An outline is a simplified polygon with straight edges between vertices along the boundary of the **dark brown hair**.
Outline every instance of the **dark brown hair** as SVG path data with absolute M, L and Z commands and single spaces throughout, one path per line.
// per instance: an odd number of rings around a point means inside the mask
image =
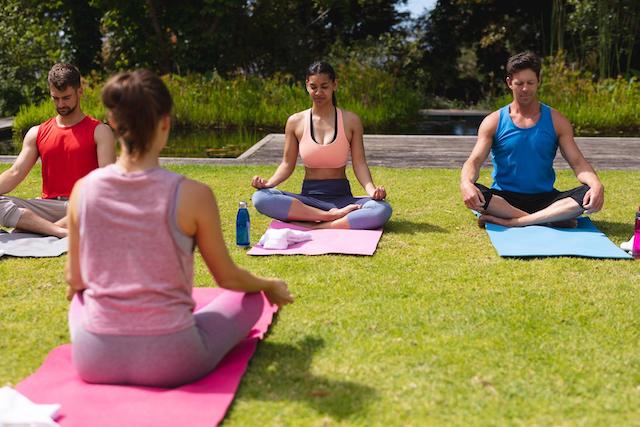
M 329 63 L 322 61 L 317 61 L 310 65 L 307 71 L 306 77 L 307 81 L 311 75 L 326 74 L 333 83 L 336 79 L 336 74 L 333 68 Z M 332 102 L 334 106 L 337 106 L 337 99 L 334 91 L 332 94 Z
M 73 64 L 59 63 L 53 65 L 48 74 L 48 84 L 63 92 L 69 85 L 75 89 L 78 89 L 81 84 L 81 76 L 79 71 Z
M 530 69 L 535 73 L 539 81 L 540 78 L 541 64 L 541 58 L 535 53 L 531 51 L 526 51 L 514 55 L 509 58 L 506 65 L 507 78 L 512 78 L 513 74 L 523 70 Z
M 102 90 L 102 102 L 110 112 L 110 120 L 115 128 L 116 135 L 121 138 L 128 152 L 133 155 L 144 154 L 148 151 L 158 123 L 162 117 L 171 113 L 173 104 L 171 96 L 165 84 L 155 73 L 144 69 L 131 72 L 122 72 L 110 78 Z

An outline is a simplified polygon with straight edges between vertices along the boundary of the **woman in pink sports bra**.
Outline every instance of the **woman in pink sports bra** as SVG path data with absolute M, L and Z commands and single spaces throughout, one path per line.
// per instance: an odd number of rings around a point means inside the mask
M 267 180 L 254 175 L 251 185 L 257 189 L 252 198 L 255 209 L 268 216 L 284 221 L 300 221 L 313 228 L 377 229 L 383 226 L 391 216 L 392 208 L 385 200 L 386 194 L 385 188 L 374 184 L 365 158 L 362 123 L 356 114 L 338 108 L 335 94 L 337 83 L 334 69 L 327 62 L 316 62 L 310 66 L 307 73 L 306 88 L 312 100 L 312 108 L 294 114 L 288 118 L 285 129 L 285 143 L 283 160 L 273 175 Z M 297 194 L 280 190 L 274 187 L 286 180 L 295 168 L 299 152 L 305 167 L 305 176 L 301 193 Z M 353 197 L 346 175 L 346 165 L 350 154 L 355 176 L 367 193 L 369 197 Z

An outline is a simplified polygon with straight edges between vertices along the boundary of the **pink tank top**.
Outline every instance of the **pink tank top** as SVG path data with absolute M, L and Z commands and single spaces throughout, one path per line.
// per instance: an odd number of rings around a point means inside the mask
M 160 167 L 137 173 L 124 173 L 114 164 L 89 173 L 83 182 L 78 212 L 80 237 L 80 267 L 83 281 L 87 288 L 84 292 L 84 328 L 93 333 L 116 335 L 157 335 L 173 333 L 187 328 L 195 324 L 192 314 L 195 304 L 191 296 L 193 276 L 193 247 L 185 249 L 175 237 L 175 208 L 180 183 L 184 178 Z
M 344 130 L 343 115 L 342 111 L 336 108 L 336 127 L 334 140 L 329 144 L 324 145 L 316 142 L 312 135 L 312 120 L 311 109 L 306 111 L 304 120 L 305 124 L 302 138 L 299 142 L 299 152 L 305 166 L 309 168 L 339 168 L 344 167 L 347 163 L 350 150 L 350 145 Z

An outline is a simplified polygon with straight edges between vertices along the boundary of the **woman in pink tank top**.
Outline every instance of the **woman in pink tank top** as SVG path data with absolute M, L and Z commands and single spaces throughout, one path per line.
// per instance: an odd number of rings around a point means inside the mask
M 160 168 L 158 156 L 168 140 L 172 99 L 163 81 L 149 70 L 117 74 L 109 80 L 102 92 L 110 123 L 117 135 L 121 146 L 121 154 L 116 164 L 94 171 L 76 183 L 69 203 L 69 252 L 66 275 L 69 286 L 68 297 L 73 299 L 69 316 L 74 364 L 83 380 L 94 383 L 129 384 L 152 386 L 175 386 L 196 380 L 210 372 L 228 351 L 246 337 L 263 311 L 263 292 L 271 303 L 281 306 L 293 301 L 284 281 L 273 279 L 262 279 L 235 265 L 228 253 L 222 236 L 219 213 L 212 191 L 206 185 Z M 219 287 L 229 290 L 196 312 L 191 294 L 193 278 L 193 253 L 196 245 Z
M 285 143 L 283 160 L 273 175 L 266 180 L 258 176 L 253 177 L 251 185 L 257 189 L 252 198 L 254 206 L 260 213 L 284 221 L 303 221 L 307 227 L 322 228 L 376 229 L 382 227 L 390 218 L 392 211 L 391 206 L 385 201 L 386 191 L 384 187 L 375 185 L 365 158 L 362 123 L 356 114 L 338 108 L 335 94 L 337 83 L 334 69 L 327 62 L 316 62 L 310 66 L 307 73 L 306 86 L 312 102 L 312 108 L 294 114 L 288 118 L 285 129 Z M 297 194 L 279 190 L 275 187 L 286 180 L 294 171 L 299 153 L 306 169 L 301 193 Z M 366 192 L 368 197 L 353 197 L 346 175 L 346 165 L 350 154 L 355 176 Z

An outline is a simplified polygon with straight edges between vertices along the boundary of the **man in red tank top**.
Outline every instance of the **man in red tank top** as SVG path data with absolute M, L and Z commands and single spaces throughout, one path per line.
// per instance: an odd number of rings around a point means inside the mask
M 54 64 L 48 75 L 50 94 L 58 114 L 40 125 L 32 127 L 25 136 L 21 151 L 12 166 L 0 176 L 0 225 L 51 236 L 63 237 L 67 235 L 66 209 L 69 195 L 76 181 L 91 171 L 115 161 L 115 141 L 112 130 L 106 125 L 82 112 L 80 105 L 82 90 L 79 71 L 75 66 L 68 64 Z M 42 197 L 28 200 L 4 195 L 15 189 L 28 175 L 39 157 L 42 164 Z

